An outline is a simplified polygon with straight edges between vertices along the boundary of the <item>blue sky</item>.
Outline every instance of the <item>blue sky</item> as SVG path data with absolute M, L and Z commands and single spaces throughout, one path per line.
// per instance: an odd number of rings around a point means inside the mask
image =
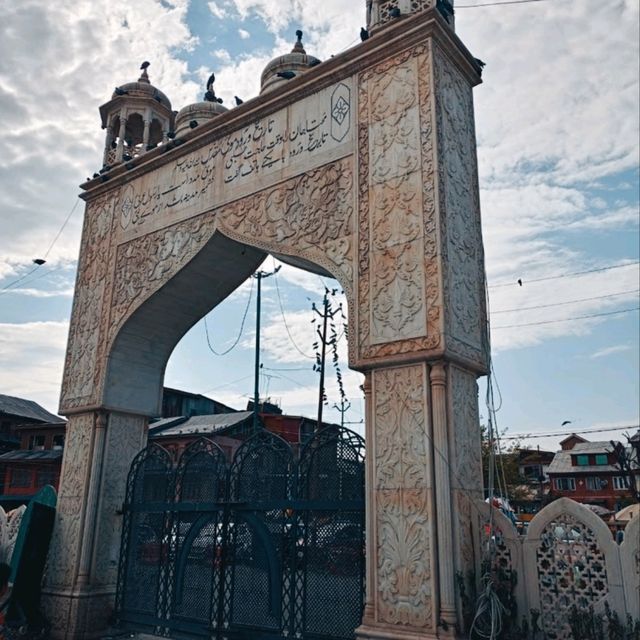
M 639 305 L 638 8 L 637 0 L 557 0 L 519 5 L 467 8 L 481 0 L 458 2 L 457 32 L 474 55 L 485 61 L 484 83 L 475 90 L 483 222 L 492 312 L 494 367 L 503 398 L 497 424 L 512 433 L 557 432 L 565 419 L 577 430 L 639 424 L 639 327 L 636 309 Z M 234 94 L 248 99 L 258 93 L 260 73 L 269 60 L 291 49 L 296 28 L 303 28 L 308 52 L 323 59 L 356 44 L 366 0 L 215 0 L 109 0 L 50 3 L 40 0 L 0 4 L 0 109 L 4 123 L 0 158 L 0 392 L 31 398 L 56 411 L 82 219 L 80 204 L 47 255 L 47 264 L 16 284 L 32 267 L 31 260 L 45 254 L 75 203 L 79 184 L 100 166 L 103 138 L 97 108 L 110 97 L 114 86 L 136 79 L 140 62 L 147 58 L 152 82 L 169 96 L 176 110 L 202 97 L 204 80 L 215 70 L 217 91 L 231 107 Z M 167 367 L 166 384 L 208 394 L 241 409 L 252 392 L 254 313 L 252 305 L 239 346 L 223 358 L 208 350 L 202 321 L 179 344 Z M 274 279 L 264 282 L 263 389 L 288 412 L 314 415 L 318 381 L 310 360 L 299 354 L 285 331 Z M 287 323 L 299 349 L 312 353 L 311 302 L 321 300 L 323 281 L 285 265 L 277 278 Z M 208 316 L 211 341 L 218 351 L 234 343 L 251 288 L 247 283 Z M 352 407 L 345 418 L 358 430 L 363 411 L 358 373 L 345 378 Z M 554 448 L 560 438 L 535 438 L 530 443 Z M 334 378 L 329 376 L 329 404 L 339 401 Z M 596 440 L 619 434 L 620 430 L 588 436 Z M 346 371 L 346 340 L 341 341 L 341 356 Z

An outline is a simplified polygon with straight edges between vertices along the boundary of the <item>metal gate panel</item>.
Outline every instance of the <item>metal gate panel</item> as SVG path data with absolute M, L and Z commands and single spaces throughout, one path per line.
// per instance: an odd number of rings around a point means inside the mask
M 302 618 L 304 622 L 302 632 L 305 639 L 336 638 L 352 639 L 354 630 L 360 624 L 364 605 L 365 529 L 363 501 L 365 476 L 364 463 L 364 442 L 360 437 L 347 430 L 336 428 L 324 429 L 310 441 L 302 452 L 299 465 L 299 500 L 304 509 L 303 580 Z
M 164 617 L 163 604 L 165 600 L 163 593 L 166 575 L 167 539 L 165 534 L 170 515 L 166 508 L 173 486 L 173 475 L 170 456 L 167 451 L 156 445 L 150 445 L 134 458 L 128 477 L 124 509 L 123 532 L 116 606 L 121 618 L 129 628 L 154 632 Z
M 171 533 L 175 557 L 169 590 L 172 594 L 170 612 L 171 628 L 186 630 L 207 636 L 219 627 L 219 616 L 221 592 L 223 553 L 225 546 L 225 515 L 227 500 L 227 483 L 228 471 L 224 453 L 215 443 L 203 438 L 190 445 L 182 454 L 176 472 L 176 500 Z
M 286 577 L 291 571 L 288 553 L 290 529 L 288 512 L 291 496 L 294 462 L 292 450 L 284 440 L 264 430 L 245 442 L 236 453 L 230 476 L 230 526 L 227 600 L 225 609 L 226 627 L 230 638 L 255 637 L 259 630 L 282 636 L 287 628 L 290 597 L 285 592 Z
M 117 601 L 118 618 L 125 629 L 147 631 L 168 637 L 219 640 L 352 640 L 364 607 L 364 440 L 346 429 L 331 427 L 316 434 L 302 450 L 298 464 L 290 446 L 279 437 L 263 431 L 240 446 L 229 468 L 221 450 L 212 442 L 203 438 L 186 449 L 174 470 L 167 452 L 153 444 L 135 458 L 128 479 Z

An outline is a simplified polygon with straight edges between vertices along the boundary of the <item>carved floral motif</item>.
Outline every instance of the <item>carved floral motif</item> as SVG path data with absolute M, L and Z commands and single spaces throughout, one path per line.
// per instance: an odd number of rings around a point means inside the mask
M 191 260 L 212 236 L 216 229 L 213 214 L 204 214 L 167 228 L 128 242 L 118 247 L 115 264 L 116 276 L 111 306 L 110 337 L 113 338 L 123 322 L 140 303 L 163 285 Z
M 346 159 L 325 166 L 207 213 L 125 243 L 118 247 L 115 268 L 117 275 L 111 307 L 110 335 L 112 340 L 126 318 L 146 299 L 168 281 L 197 254 L 217 230 L 234 239 L 265 250 L 302 257 L 320 265 L 338 277 L 349 298 L 353 289 L 353 250 L 354 198 L 351 159 Z
M 359 235 L 359 300 L 358 335 L 361 358 L 370 358 L 438 347 L 440 339 L 439 274 L 435 228 L 435 188 L 430 55 L 427 46 L 419 46 L 382 63 L 362 75 L 359 86 Z
M 444 290 L 448 298 L 450 349 L 475 362 L 484 362 L 485 326 L 486 315 L 484 301 L 484 258 L 481 237 L 477 166 L 472 93 L 468 83 L 436 46 L 434 55 L 438 101 L 437 115 L 438 131 L 440 194 L 440 203 L 444 261 L 446 265 Z
M 218 228 L 229 237 L 269 251 L 306 258 L 326 269 L 340 280 L 348 296 L 353 292 L 354 264 L 354 219 L 353 164 L 350 157 L 319 168 L 221 208 L 218 212 Z
M 478 390 L 475 375 L 453 366 L 448 369 L 450 373 L 451 421 L 450 425 L 453 435 L 453 449 L 451 453 L 453 474 L 451 481 L 455 507 L 458 545 L 458 568 L 464 574 L 474 569 L 475 559 L 474 555 L 478 545 L 473 536 L 472 520 L 475 515 L 473 511 L 473 502 L 482 500 L 482 478 L 481 445 L 478 406 Z
M 382 621 L 422 628 L 430 626 L 432 617 L 431 584 L 431 552 L 429 522 L 429 496 L 430 477 L 427 446 L 427 425 L 425 413 L 425 382 L 424 367 L 416 366 L 388 369 L 374 372 L 374 407 L 376 442 L 375 478 L 378 579 L 378 617 Z
M 83 507 L 86 497 L 87 477 L 89 473 L 90 461 L 95 418 L 93 412 L 70 417 L 66 428 L 65 453 L 56 512 L 56 518 L 49 556 L 49 562 L 46 580 L 46 587 L 61 586 L 71 588 L 74 583 L 79 562 Z
M 78 272 L 69 336 L 62 389 L 61 406 L 67 409 L 96 403 L 96 377 L 99 373 L 100 361 L 98 354 L 101 320 L 104 315 L 104 300 L 108 282 L 109 262 L 108 258 L 110 237 L 113 223 L 113 205 L 118 192 L 106 194 L 87 205 L 82 241 L 82 249 Z

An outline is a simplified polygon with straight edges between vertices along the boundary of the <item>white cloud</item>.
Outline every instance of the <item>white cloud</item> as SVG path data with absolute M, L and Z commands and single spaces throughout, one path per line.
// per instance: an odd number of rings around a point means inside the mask
M 229 52 L 225 49 L 217 49 L 212 52 L 212 55 L 224 63 L 229 63 L 231 60 L 231 56 Z
M 212 0 L 208 2 L 208 7 L 210 11 L 217 19 L 223 19 L 228 15 L 224 7 L 219 5 L 218 3 Z
M 240 28 L 239 27 L 238 32 L 238 33 L 241 38 L 241 39 L 246 40 L 250 38 L 251 36 L 250 32 L 244 29 Z
M 616 345 L 609 347 L 601 349 L 593 353 L 589 358 L 594 359 L 605 357 L 619 353 L 630 351 L 632 349 L 631 345 L 625 344 L 620 345 Z
M 53 413 L 57 411 L 68 330 L 68 322 L 30 322 L 26 323 L 0 323 L 0 360 L 3 364 L 0 368 L 0 389 L 6 394 L 35 400 Z
M 61 290 L 49 290 L 30 288 L 11 288 L 13 289 L 8 289 L 1 294 L 4 296 L 17 295 L 36 298 L 68 297 L 72 297 L 74 293 L 74 288 L 68 288 Z

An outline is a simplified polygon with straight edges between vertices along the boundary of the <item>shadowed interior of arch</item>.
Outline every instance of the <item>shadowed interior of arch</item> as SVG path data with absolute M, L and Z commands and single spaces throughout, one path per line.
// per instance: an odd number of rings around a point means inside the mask
M 112 409 L 152 416 L 160 413 L 165 366 L 176 345 L 192 326 L 224 300 L 257 269 L 266 256 L 265 252 L 237 242 L 216 232 L 195 257 L 138 307 L 121 328 L 111 348 L 108 358 L 104 397 L 104 404 Z
M 268 254 L 264 251 L 233 240 L 217 231 L 193 259 L 138 307 L 119 330 L 108 355 L 103 405 L 113 410 L 155 416 L 160 414 L 165 369 L 169 358 L 177 344 L 192 327 L 236 290 L 260 265 Z M 320 266 L 305 259 L 274 253 L 278 259 L 291 265 L 330 278 L 336 277 Z

